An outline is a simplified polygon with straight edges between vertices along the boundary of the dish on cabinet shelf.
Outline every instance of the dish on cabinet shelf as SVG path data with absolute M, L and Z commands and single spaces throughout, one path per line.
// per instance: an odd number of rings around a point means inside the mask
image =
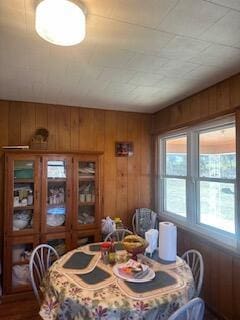
M 26 228 L 30 221 L 32 217 L 32 212 L 29 210 L 23 210 L 21 211 L 15 212 L 13 215 L 13 229 L 16 230 L 20 230 Z
M 47 225 L 52 227 L 59 226 L 63 225 L 65 221 L 65 214 L 47 214 Z

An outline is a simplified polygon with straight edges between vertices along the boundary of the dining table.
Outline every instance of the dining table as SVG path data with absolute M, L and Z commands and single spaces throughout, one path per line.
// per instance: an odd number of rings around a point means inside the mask
M 147 282 L 130 282 L 117 275 L 112 265 L 108 264 L 101 259 L 101 243 L 92 243 L 78 248 L 67 253 L 55 262 L 50 268 L 41 285 L 41 289 L 43 294 L 43 298 L 39 314 L 45 320 L 88 320 L 92 319 L 99 320 L 161 320 L 166 319 L 179 308 L 186 303 L 193 297 L 195 289 L 193 276 L 190 268 L 184 260 L 179 257 L 173 262 L 164 261 L 159 258 L 157 250 L 151 258 L 142 254 L 138 256 L 138 261 L 147 266 L 155 272 L 155 277 L 151 280 Z M 117 243 L 115 246 L 117 250 L 117 256 L 126 253 L 121 243 Z

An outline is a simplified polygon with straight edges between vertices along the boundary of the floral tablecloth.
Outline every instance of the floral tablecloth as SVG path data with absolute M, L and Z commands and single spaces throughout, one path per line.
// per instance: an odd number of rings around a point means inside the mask
M 167 264 L 158 262 L 142 256 L 145 263 L 150 263 L 155 272 L 164 274 L 174 279 L 174 283 L 150 290 L 147 288 L 139 293 L 138 290 L 134 291 L 126 282 L 116 277 L 112 271 L 112 267 L 101 262 L 99 252 L 94 253 L 89 251 L 88 245 L 68 253 L 54 263 L 43 283 L 44 299 L 40 311 L 41 317 L 45 320 L 88 320 L 92 319 L 97 320 L 145 320 L 162 320 L 167 319 L 173 312 L 192 298 L 194 291 L 194 283 L 191 271 L 187 264 L 179 257 L 175 263 Z M 83 252 L 95 255 L 92 265 L 85 271 L 89 272 L 85 276 L 93 274 L 92 278 L 88 279 L 88 285 L 84 281 L 84 272 L 73 269 L 65 269 L 66 263 L 76 252 Z M 100 282 L 95 283 L 94 278 L 94 271 L 96 268 L 109 275 L 106 279 L 102 278 Z M 155 279 L 151 281 L 154 284 Z

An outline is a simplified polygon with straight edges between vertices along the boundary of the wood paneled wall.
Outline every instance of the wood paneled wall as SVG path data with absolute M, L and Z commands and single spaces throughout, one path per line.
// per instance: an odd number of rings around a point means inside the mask
M 178 228 L 178 250 L 180 255 L 187 250 L 193 248 L 198 250 L 202 253 L 204 261 L 205 269 L 204 281 L 202 294 L 204 299 L 211 308 L 220 316 L 224 319 L 233 320 L 240 320 L 240 261 L 240 255 L 216 245 L 209 241 L 188 231 Z M 180 102 L 161 110 L 153 115 L 152 124 L 152 133 L 156 135 L 175 129 L 201 122 L 205 120 L 236 111 L 237 117 L 237 130 L 239 133 L 240 125 L 240 110 L 235 108 L 240 107 L 240 74 L 238 74 L 190 97 Z M 238 151 L 240 151 L 239 142 L 238 144 Z
M 28 145 L 31 138 L 36 128 L 43 127 L 47 128 L 50 134 L 49 138 L 48 149 L 52 151 L 104 151 L 104 178 L 103 195 L 104 199 L 103 210 L 104 215 L 118 216 L 122 218 L 125 224 L 131 225 L 131 215 L 136 207 L 151 207 L 151 139 L 150 134 L 151 120 L 151 116 L 146 114 L 108 111 L 83 108 L 48 105 L 41 104 L 20 102 L 0 101 L 0 146 L 7 145 Z M 131 157 L 115 157 L 115 141 L 132 141 L 134 144 L 134 155 Z M 0 182 L 0 225 L 2 225 L 3 211 L 3 153 L 1 153 Z
M 240 107 L 240 74 L 236 75 L 202 91 L 186 99 L 172 105 L 154 114 L 152 124 L 152 134 L 162 133 L 174 129 L 189 125 L 225 114 L 234 111 L 236 107 Z
M 179 256 L 189 249 L 195 249 L 202 253 L 204 264 L 204 277 L 202 293 L 201 295 L 209 307 L 218 314 L 221 319 L 236 320 L 240 320 L 240 306 L 239 302 L 240 292 L 240 258 L 237 254 L 233 254 L 229 251 L 211 243 L 202 237 L 196 235 L 180 228 L 178 228 L 178 250 Z

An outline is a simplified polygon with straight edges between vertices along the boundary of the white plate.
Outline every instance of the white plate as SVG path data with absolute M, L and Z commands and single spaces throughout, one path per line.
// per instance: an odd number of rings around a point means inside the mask
M 122 264 L 116 264 L 113 268 L 113 273 L 118 277 L 124 280 L 129 282 L 142 283 L 150 281 L 155 278 L 155 272 L 147 266 L 142 264 L 143 270 L 143 271 L 147 268 L 149 268 L 149 273 L 148 271 L 147 275 L 142 278 L 139 279 L 137 278 L 126 276 L 119 273 L 118 268 L 126 264 L 124 263 Z

